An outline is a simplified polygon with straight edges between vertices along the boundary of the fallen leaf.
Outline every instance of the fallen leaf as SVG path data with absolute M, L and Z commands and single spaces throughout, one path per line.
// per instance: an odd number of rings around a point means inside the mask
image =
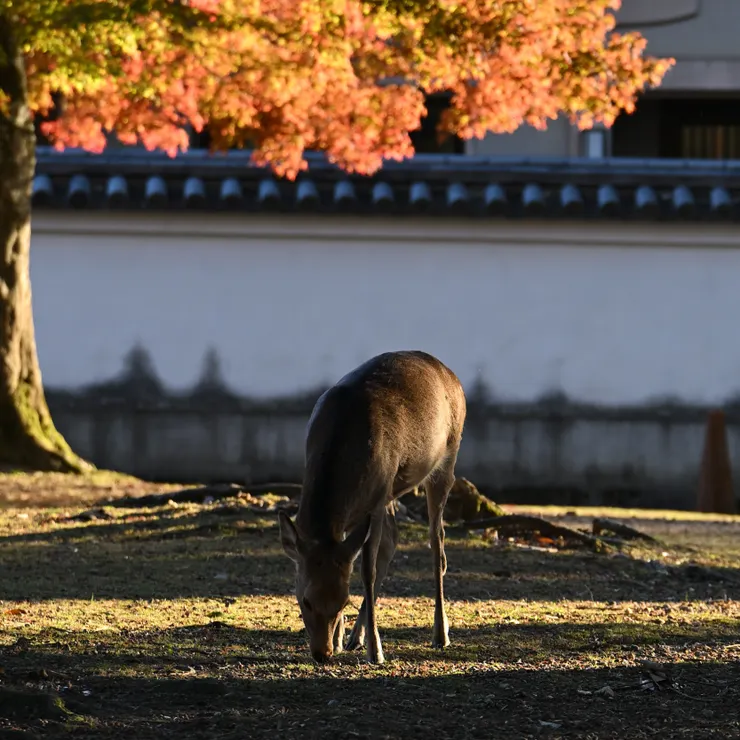
M 606 685 L 594 692 L 597 695 L 603 696 L 611 699 L 615 697 L 615 693 L 613 689 L 608 685 Z
M 544 536 L 539 536 L 535 538 L 537 542 L 542 545 L 553 545 L 556 543 L 555 542 L 552 538 Z
M 4 614 L 12 616 L 16 616 L 21 615 L 26 613 L 27 612 L 23 609 L 19 608 L 11 608 L 13 609 L 5 610 Z

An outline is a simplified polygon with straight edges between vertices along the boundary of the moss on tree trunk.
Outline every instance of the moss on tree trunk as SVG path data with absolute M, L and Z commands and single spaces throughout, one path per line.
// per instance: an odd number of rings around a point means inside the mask
M 45 398 L 36 347 L 32 308 L 30 277 L 31 193 L 35 164 L 35 136 L 31 114 L 28 106 L 24 63 L 13 37 L 11 24 L 0 14 L 0 99 L 7 101 L 0 109 L 0 464 L 46 470 L 81 471 L 93 468 L 75 454 L 54 426 Z

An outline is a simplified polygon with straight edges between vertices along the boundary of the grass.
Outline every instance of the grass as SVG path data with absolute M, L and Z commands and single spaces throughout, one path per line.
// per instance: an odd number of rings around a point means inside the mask
M 623 519 L 661 539 L 661 546 L 598 555 L 584 550 L 527 549 L 477 533 L 448 535 L 447 603 L 453 644 L 443 653 L 430 647 L 433 614 L 431 560 L 423 526 L 401 523 L 401 545 L 379 600 L 378 617 L 388 663 L 380 667 L 368 665 L 361 654 L 347 652 L 325 667 L 311 663 L 292 589 L 292 566 L 281 552 L 274 517 L 255 515 L 237 502 L 127 509 L 110 506 L 89 522 L 73 518 L 91 501 L 117 494 L 167 489 L 102 474 L 97 482 L 73 482 L 72 478 L 0 476 L 0 593 L 0 678 L 5 688 L 58 693 L 67 712 L 5 712 L 0 731 L 55 738 L 235 738 L 256 737 L 319 738 L 740 737 L 740 518 L 673 512 L 515 507 L 582 526 L 594 515 Z M 52 506 L 19 506 L 11 493 L 16 484 L 42 486 Z M 658 662 L 665 671 L 650 681 L 643 660 Z M 353 620 L 360 602 L 358 579 L 348 616 Z
M 150 483 L 128 475 L 112 471 L 102 470 L 95 470 L 83 475 L 71 475 L 63 473 L 21 472 L 4 472 L 0 467 L 0 509 L 11 507 L 25 507 L 42 508 L 76 504 L 84 506 L 109 497 L 118 497 L 142 495 L 155 492 L 164 492 L 181 489 L 182 485 L 172 484 L 158 484 Z

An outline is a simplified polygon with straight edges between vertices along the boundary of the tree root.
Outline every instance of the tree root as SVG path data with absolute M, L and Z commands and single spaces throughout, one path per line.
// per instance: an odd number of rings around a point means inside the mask
M 450 527 L 447 531 L 466 531 L 474 529 L 496 529 L 501 535 L 512 536 L 527 534 L 538 534 L 581 544 L 587 545 L 596 551 L 602 551 L 609 545 L 600 538 L 563 525 L 557 525 L 538 517 L 533 516 L 510 514 L 464 523 L 455 527 Z
M 595 518 L 592 527 L 593 535 L 598 536 L 608 532 L 618 536 L 621 540 L 643 540 L 655 544 L 659 544 L 658 540 L 647 534 L 639 531 L 629 526 L 611 519 L 605 518 Z
M 51 418 L 41 386 L 29 382 L 23 385 L 12 395 L 0 396 L 0 464 L 37 471 L 71 473 L 79 474 L 94 471 L 96 467 L 78 456 L 71 448 L 56 428 Z
M 592 533 L 553 523 L 536 516 L 503 513 L 501 508 L 481 494 L 473 484 L 460 477 L 451 492 L 445 512 L 445 518 L 459 521 L 458 525 L 446 526 L 449 533 L 495 528 L 502 536 L 517 536 L 538 535 L 560 540 L 571 545 L 584 545 L 596 552 L 603 552 L 623 545 L 626 540 L 641 540 L 655 544 L 660 544 L 655 538 L 614 520 L 603 518 L 594 519 Z M 100 506 L 123 508 L 151 508 L 173 504 L 201 504 L 239 498 L 243 500 L 237 505 L 227 504 L 210 510 L 211 513 L 229 516 L 243 514 L 247 511 L 262 516 L 276 515 L 282 510 L 292 516 L 297 510 L 302 487 L 300 483 L 277 482 L 258 485 L 214 484 L 167 493 L 107 500 L 74 518 L 82 521 L 111 518 Z M 426 500 L 418 488 L 396 501 L 396 508 L 400 516 L 408 521 L 424 522 L 426 518 Z M 273 494 L 289 499 L 274 503 L 255 498 L 260 495 Z M 476 519 L 487 512 L 496 514 Z
M 104 501 L 99 504 L 120 508 L 152 508 L 172 503 L 180 504 L 185 503 L 204 503 L 208 500 L 215 501 L 238 497 L 243 494 L 251 494 L 255 495 L 271 493 L 288 497 L 292 499 L 300 496 L 301 484 L 286 482 L 246 486 L 231 484 L 217 484 L 181 490 L 169 493 L 111 499 Z

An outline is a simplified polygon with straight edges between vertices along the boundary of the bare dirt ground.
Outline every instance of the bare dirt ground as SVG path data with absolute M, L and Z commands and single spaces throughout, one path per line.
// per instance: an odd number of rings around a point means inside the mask
M 379 667 L 368 665 L 361 654 L 347 652 L 325 667 L 311 663 L 292 590 L 293 566 L 280 550 L 275 517 L 243 506 L 239 501 L 129 508 L 107 506 L 78 517 L 93 501 L 169 488 L 103 474 L 94 482 L 62 477 L 0 475 L 0 655 L 0 738 L 91 738 L 352 738 L 679 738 L 740 738 L 740 519 L 673 512 L 511 507 L 510 511 L 542 514 L 553 521 L 586 528 L 595 515 L 615 517 L 659 538 L 661 544 L 614 548 L 602 554 L 541 539 L 525 543 L 495 538 L 492 532 L 449 533 L 446 587 L 452 644 L 444 653 L 431 648 L 432 598 L 431 560 L 423 524 L 401 524 L 401 545 L 379 600 L 378 617 L 388 663 Z M 348 616 L 353 620 L 361 599 L 358 578 Z M 43 507 L 29 499 L 42 490 Z

